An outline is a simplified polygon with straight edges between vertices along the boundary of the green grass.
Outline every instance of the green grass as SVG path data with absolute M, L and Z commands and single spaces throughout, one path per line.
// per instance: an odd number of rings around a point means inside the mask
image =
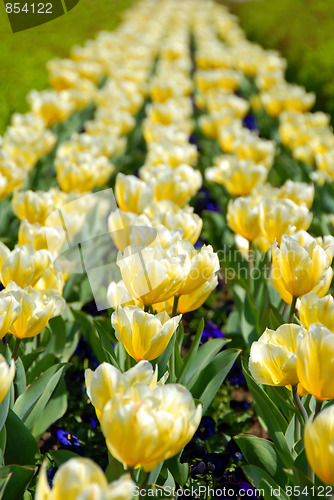
M 226 0 L 225 3 L 239 16 L 241 25 L 250 40 L 258 42 L 266 48 L 277 48 L 288 61 L 289 68 L 287 74 L 288 80 L 302 84 L 309 90 L 317 92 L 317 108 L 334 114 L 334 4 L 332 0 L 259 0 L 239 3 Z
M 4 4 L 0 1 L 0 42 L 1 50 L 0 57 L 1 79 L 0 108 L 0 134 L 2 134 L 9 122 L 11 115 L 15 112 L 24 112 L 28 110 L 26 96 L 31 89 L 41 90 L 48 87 L 48 78 L 45 66 L 48 60 L 58 57 L 63 58 L 68 57 L 70 48 L 76 44 L 82 44 L 85 40 L 94 38 L 97 32 L 104 29 L 113 30 L 120 21 L 120 13 L 133 4 L 133 0 L 80 0 L 79 4 L 65 15 L 41 26 L 13 34 L 6 15 Z

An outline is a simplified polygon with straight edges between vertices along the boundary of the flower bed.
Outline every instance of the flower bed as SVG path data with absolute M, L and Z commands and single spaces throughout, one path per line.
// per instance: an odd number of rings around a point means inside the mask
M 29 93 L 30 113 L 14 115 L 2 141 L 0 153 L 0 282 L 1 384 L 0 399 L 1 494 L 3 499 L 130 499 L 134 496 L 213 498 L 282 498 L 330 496 L 334 473 L 332 465 L 332 416 L 333 300 L 330 291 L 333 272 L 333 133 L 326 114 L 311 111 L 316 96 L 285 80 L 286 61 L 278 54 L 247 41 L 235 18 L 219 3 L 188 0 L 140 1 L 127 11 L 122 24 L 114 32 L 101 32 L 96 39 L 72 50 L 69 58 L 48 63 L 50 90 Z

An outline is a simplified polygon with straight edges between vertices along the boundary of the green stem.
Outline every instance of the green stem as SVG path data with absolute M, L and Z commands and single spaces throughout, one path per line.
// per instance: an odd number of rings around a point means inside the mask
M 307 421 L 308 417 L 308 415 L 302 403 L 298 393 L 298 387 L 297 385 L 293 385 L 292 387 L 292 391 L 295 402 L 302 415 L 305 422 Z
M 322 404 L 323 402 L 319 400 L 316 400 L 316 405 L 314 417 L 315 419 L 316 417 L 320 412 L 322 407 Z
M 295 312 L 295 308 L 297 299 L 294 295 L 292 301 L 289 314 L 288 323 L 291 323 L 293 320 Z
M 173 317 L 177 314 L 177 310 L 179 298 L 179 296 L 174 296 L 174 299 L 172 312 L 171 316 Z
M 253 290 L 252 276 L 253 264 L 253 242 L 251 241 L 249 241 L 248 260 L 248 272 L 249 276 L 248 277 L 248 281 L 250 288 L 251 293 Z
M 18 338 L 16 338 L 14 347 L 12 353 L 12 355 L 15 362 L 17 360 L 19 347 L 22 339 Z
M 140 491 L 142 489 L 146 489 L 147 485 L 148 485 L 149 473 L 150 472 L 146 472 L 143 474 L 145 474 L 142 481 L 141 482 L 139 487 Z

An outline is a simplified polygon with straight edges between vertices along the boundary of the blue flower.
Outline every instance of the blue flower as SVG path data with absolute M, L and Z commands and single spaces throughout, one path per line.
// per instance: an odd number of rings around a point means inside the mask
M 195 431 L 195 436 L 199 439 L 203 440 L 208 440 L 211 436 L 215 434 L 216 430 L 216 426 L 215 422 L 212 418 L 208 416 L 207 416 L 202 417 L 202 418 L 198 428 L 196 432 Z
M 201 342 L 204 343 L 210 340 L 217 338 L 223 338 L 225 337 L 224 333 L 220 330 L 218 326 L 210 320 L 209 319 L 206 325 L 203 330 L 201 337 Z
M 251 114 L 248 114 L 243 120 L 243 126 L 247 128 L 252 131 L 259 131 L 259 129 L 257 121 L 255 116 Z
M 64 430 L 58 429 L 56 433 L 58 439 L 63 445 L 68 446 L 75 446 L 80 447 L 79 439 L 75 436 L 71 434 Z

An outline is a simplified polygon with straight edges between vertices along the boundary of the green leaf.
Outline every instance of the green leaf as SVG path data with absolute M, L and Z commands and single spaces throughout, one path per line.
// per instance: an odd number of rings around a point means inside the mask
M 59 467 L 64 463 L 72 458 L 77 458 L 80 456 L 75 453 L 67 450 L 58 450 L 54 451 L 51 451 L 48 453 L 51 457 L 57 467 Z
M 176 338 L 176 333 L 174 333 L 169 342 L 168 345 L 161 355 L 155 360 L 151 362 L 154 367 L 156 363 L 157 365 L 158 363 L 158 378 L 160 379 L 164 374 L 175 344 Z
M 9 465 L 11 466 L 1 467 L 0 470 L 0 479 L 1 491 L 0 500 L 19 500 L 23 495 L 35 473 L 36 468 L 28 467 L 23 467 L 16 465 Z
M 256 407 L 258 415 L 263 419 L 268 429 L 269 433 L 275 444 L 278 452 L 283 462 L 287 467 L 291 467 L 293 463 L 289 447 L 284 435 L 288 427 L 288 423 L 277 407 L 260 386 L 260 385 L 256 383 L 250 374 L 244 360 L 243 360 L 242 365 L 248 387 L 253 397 Z
M 289 497 L 284 493 L 284 489 L 280 488 L 280 487 L 276 482 L 265 470 L 253 465 L 247 465 L 242 467 L 243 471 L 248 478 L 254 486 L 256 488 L 260 488 L 261 481 L 265 481 L 269 484 L 271 488 L 277 490 L 277 494 L 276 498 L 279 498 L 279 500 L 289 500 Z M 268 495 L 264 498 L 270 498 Z
M 81 327 L 81 332 L 88 343 L 91 347 L 97 360 L 101 363 L 108 360 L 106 353 L 101 344 L 101 342 L 93 323 L 92 317 L 80 311 L 71 310 L 76 320 L 80 323 Z
M 31 367 L 27 374 L 27 382 L 28 384 L 32 384 L 34 380 L 39 378 L 43 372 L 46 372 L 48 368 L 49 368 L 55 365 L 58 365 L 59 361 L 55 355 L 50 353 L 44 353 L 44 354 L 38 362 Z
M 286 475 L 283 473 L 284 464 L 279 457 L 276 452 L 274 444 L 268 440 L 251 435 L 240 435 L 234 438 L 241 450 L 247 461 L 250 465 L 265 464 L 266 470 L 281 486 L 285 486 L 287 481 Z
M 226 377 L 240 353 L 240 350 L 234 349 L 227 349 L 217 355 L 213 361 L 203 369 L 198 378 L 195 385 L 191 389 L 192 395 L 203 403 L 203 414 L 205 413 Z
M 165 461 L 165 465 L 168 469 L 172 475 L 175 481 L 182 487 L 183 487 L 187 480 L 189 471 L 189 467 L 187 463 L 182 464 L 180 463 L 180 459 L 182 452 L 182 451 L 175 456 Z
M 39 356 L 41 353 L 45 351 L 46 350 L 42 347 L 39 348 L 35 349 L 31 352 L 27 354 L 21 356 L 20 360 L 21 359 L 26 373 L 34 362 Z
M 16 361 L 15 366 L 15 375 L 14 382 L 16 397 L 20 395 L 25 391 L 27 383 L 26 379 L 26 375 L 25 371 L 24 366 L 20 358 L 19 357 Z
M 212 360 L 216 355 L 229 340 L 228 339 L 216 338 L 218 339 L 213 339 L 207 342 L 200 347 L 196 353 L 191 364 L 188 369 L 184 384 L 190 389 L 195 383 L 201 372 Z
M 197 353 L 200 342 L 204 327 L 204 320 L 202 317 L 198 325 L 195 337 L 192 342 L 191 346 L 188 353 L 184 358 L 183 363 L 183 368 L 182 368 L 178 382 L 181 384 L 183 384 L 188 374 L 191 369 L 194 362 L 195 357 Z
M 21 420 L 11 409 L 9 411 L 6 423 L 7 441 L 5 453 L 5 463 L 8 465 L 14 464 L 19 465 L 34 465 L 36 455 L 38 455 L 39 451 L 37 443 L 35 439 Z
M 8 413 L 9 409 L 10 397 L 10 391 L 11 393 L 10 389 L 7 394 L 3 400 L 0 404 L 0 430 L 2 429 L 7 418 Z
M 32 435 L 38 440 L 44 432 L 54 423 L 58 420 L 66 413 L 67 407 L 67 394 L 66 385 L 63 379 L 61 379 L 55 389 L 50 399 L 46 405 L 43 411 L 32 427 L 31 430 Z
M 94 320 L 94 323 L 101 342 L 101 344 L 108 358 L 109 362 L 115 366 L 116 368 L 120 369 L 120 367 L 114 350 L 112 344 L 118 342 L 114 338 L 111 332 L 111 326 L 109 320 L 106 326 L 107 321 L 98 320 Z
M 32 427 L 43 411 L 58 383 L 64 371 L 69 365 L 68 363 L 61 363 L 51 367 L 36 380 L 32 383 L 28 389 L 19 397 L 15 403 L 14 408 L 15 413 L 19 416 L 29 429 Z
M 105 472 L 108 482 L 111 482 L 117 479 L 122 475 L 125 473 L 124 467 L 122 463 L 117 460 L 108 452 L 108 459 L 109 463 Z

